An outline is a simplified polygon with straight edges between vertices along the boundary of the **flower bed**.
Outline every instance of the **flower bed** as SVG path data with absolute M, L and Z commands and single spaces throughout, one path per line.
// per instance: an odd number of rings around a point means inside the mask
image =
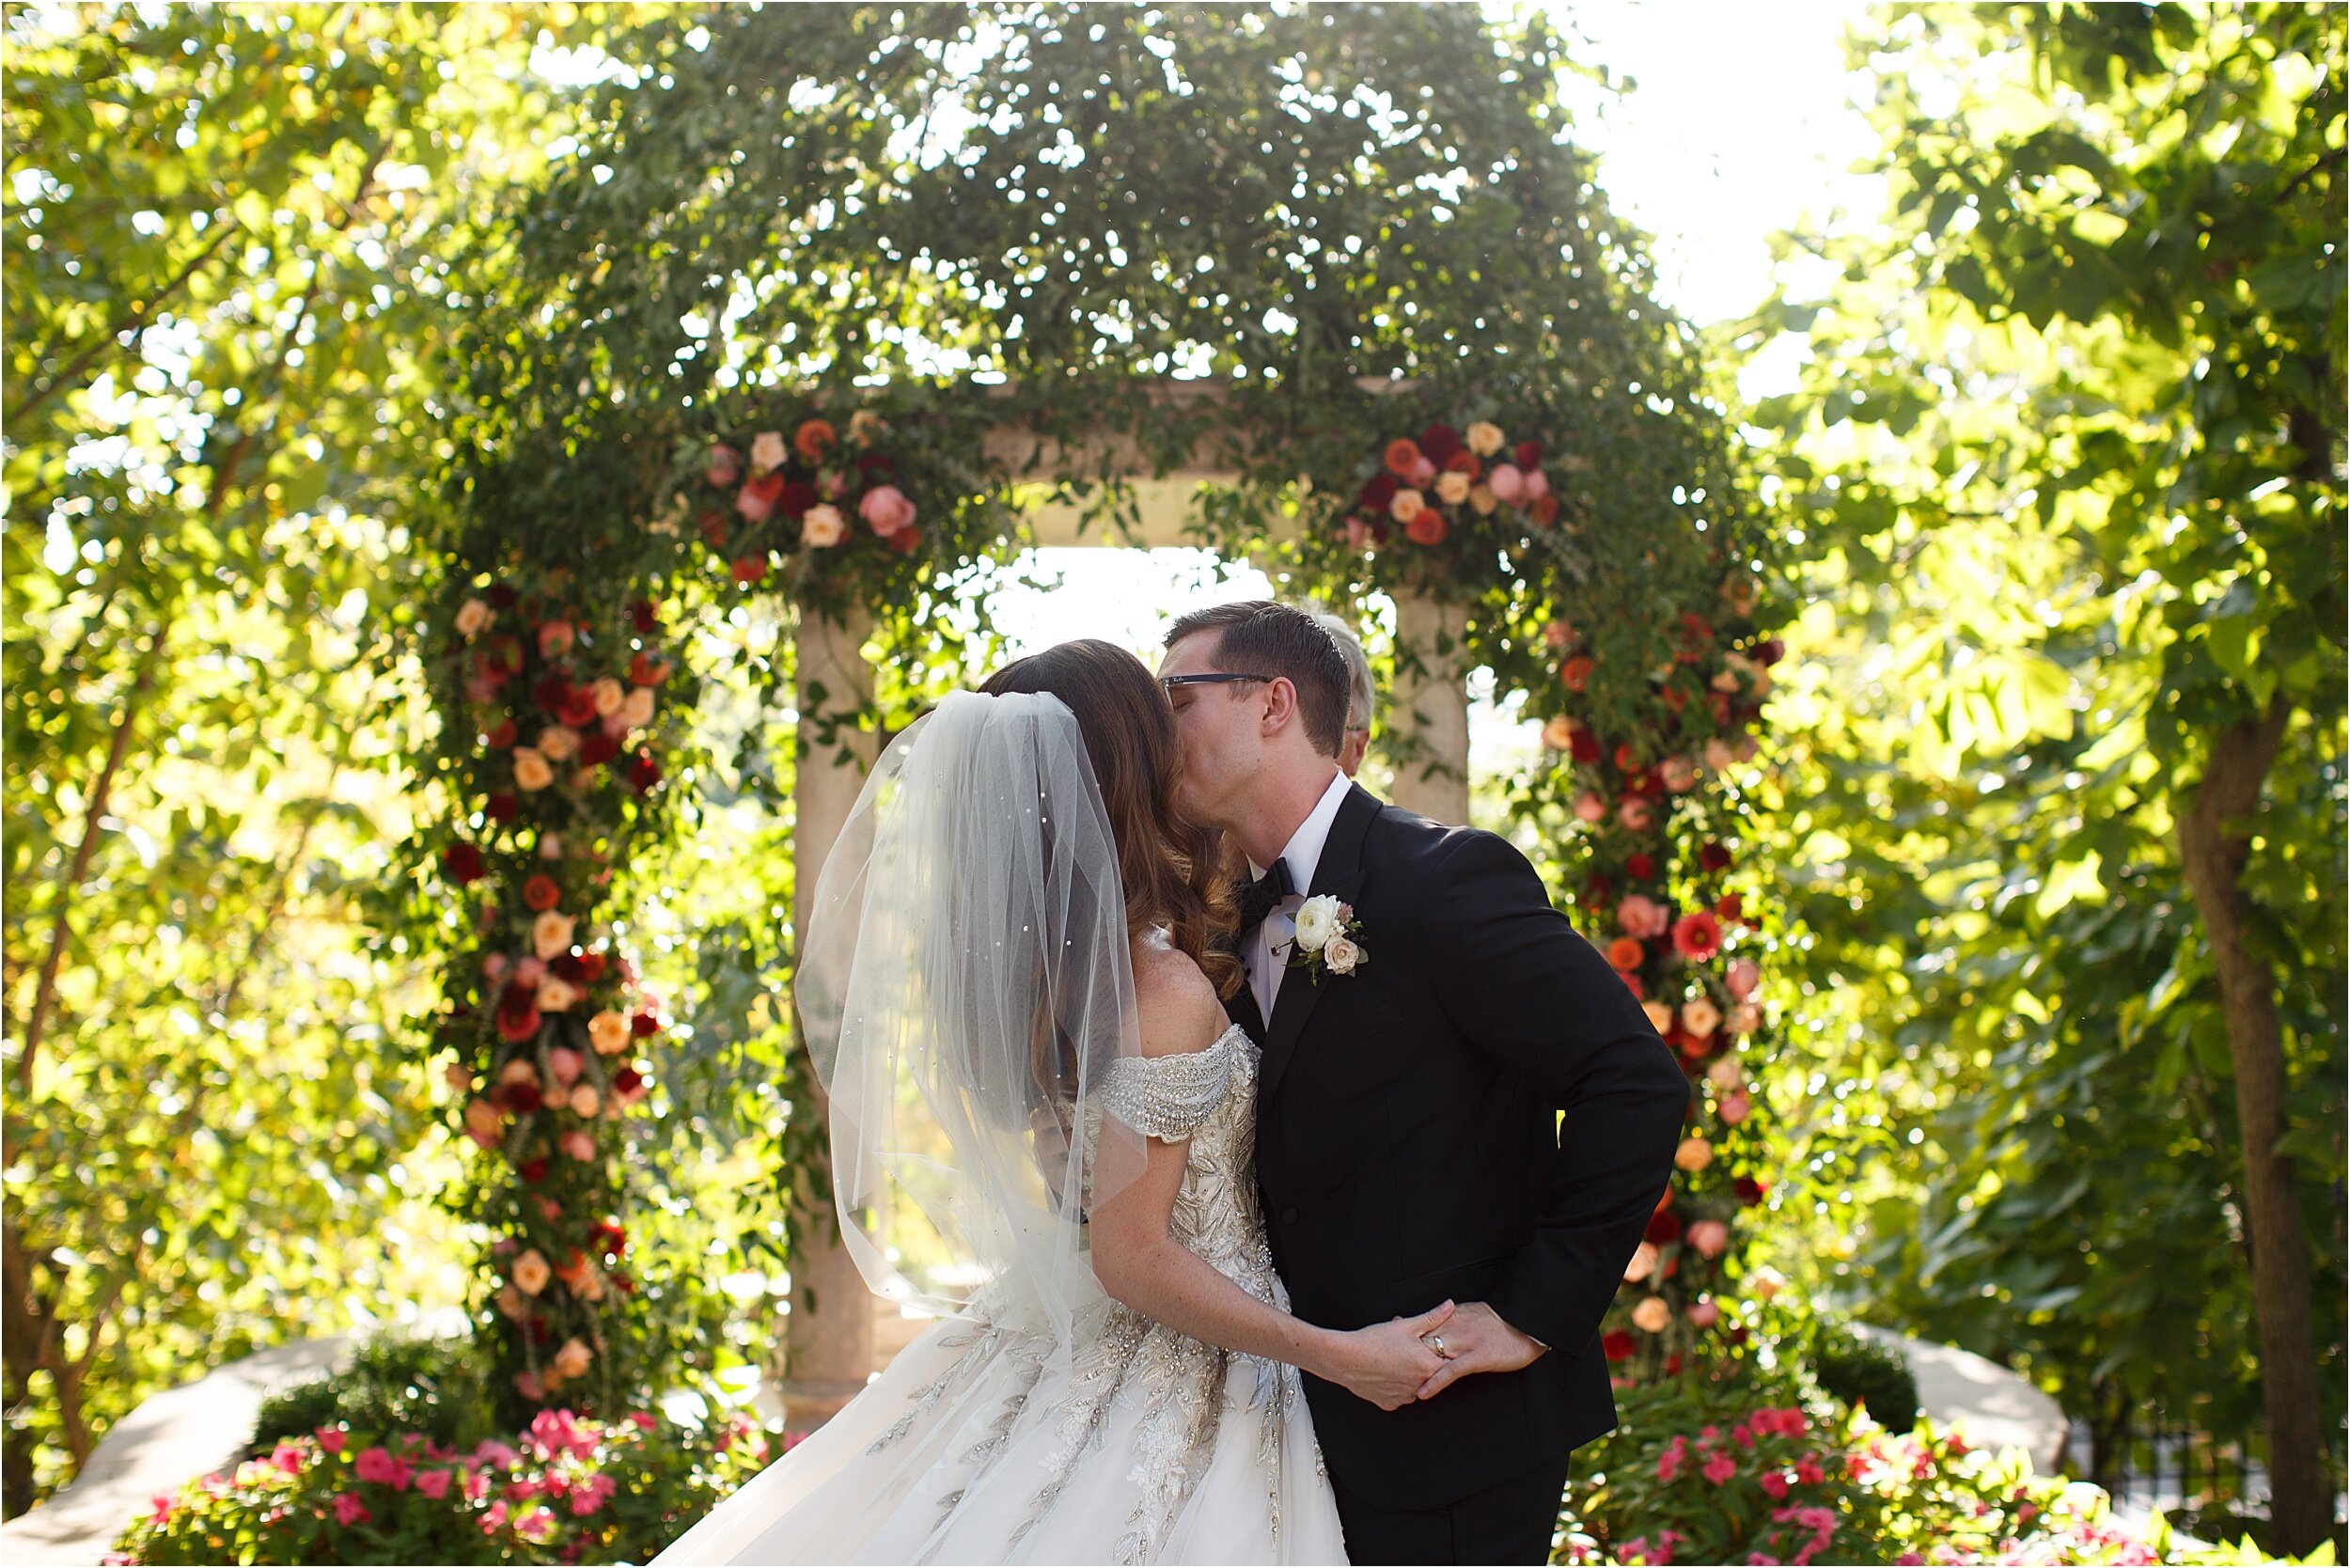
M 1888 1432 L 1862 1414 L 1836 1419 L 1762 1391 L 1743 1396 L 1735 1387 L 1669 1380 L 1617 1389 L 1622 1425 L 1606 1438 L 1576 1452 L 1556 1561 L 1574 1564 L 1733 1563 L 2037 1564 L 2231 1563 L 2270 1561 L 2249 1543 L 2217 1547 L 2178 1540 L 2159 1519 L 2142 1535 L 2122 1527 L 2099 1487 L 2033 1473 L 2021 1450 L 1989 1453 L 1926 1424 L 1908 1435 Z
M 460 1451 L 415 1432 L 377 1439 L 341 1426 L 324 1427 L 154 1501 L 152 1513 L 126 1531 L 109 1563 L 611 1563 L 646 1561 L 765 1464 L 770 1444 L 754 1420 L 738 1415 L 708 1428 L 686 1426 L 643 1411 L 608 1423 L 577 1419 L 568 1410 L 542 1411 L 512 1446 L 494 1439 Z

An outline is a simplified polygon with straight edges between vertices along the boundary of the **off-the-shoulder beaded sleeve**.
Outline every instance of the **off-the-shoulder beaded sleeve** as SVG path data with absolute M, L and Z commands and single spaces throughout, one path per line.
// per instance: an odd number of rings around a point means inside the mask
M 1105 1112 L 1146 1135 L 1171 1141 L 1186 1140 L 1222 1101 L 1229 1086 L 1237 1051 L 1247 1043 L 1246 1033 L 1235 1024 L 1213 1044 L 1200 1051 L 1156 1057 L 1120 1058 L 1110 1063 L 1103 1085 L 1102 1101 Z

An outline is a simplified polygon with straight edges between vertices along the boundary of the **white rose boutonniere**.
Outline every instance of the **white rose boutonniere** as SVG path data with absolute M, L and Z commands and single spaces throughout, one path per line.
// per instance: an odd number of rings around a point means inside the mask
M 1287 967 L 1306 969 L 1317 984 L 1323 973 L 1348 976 L 1369 959 L 1359 941 L 1360 929 L 1350 905 L 1328 894 L 1308 898 L 1294 917 L 1294 935 Z

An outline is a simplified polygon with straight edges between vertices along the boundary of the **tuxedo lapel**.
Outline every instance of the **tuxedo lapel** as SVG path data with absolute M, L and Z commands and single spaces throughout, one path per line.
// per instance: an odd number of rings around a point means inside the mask
M 1370 824 L 1382 807 L 1377 799 L 1356 784 L 1343 797 L 1318 861 L 1308 897 L 1329 895 L 1351 902 L 1362 881 L 1361 850 Z M 1323 993 L 1335 984 L 1350 983 L 1348 980 L 1324 975 L 1318 985 L 1311 975 L 1302 970 L 1283 975 L 1263 1035 L 1260 1098 L 1270 1097 L 1295 1051 L 1300 1036 Z M 1256 1011 L 1252 997 L 1248 1011 Z

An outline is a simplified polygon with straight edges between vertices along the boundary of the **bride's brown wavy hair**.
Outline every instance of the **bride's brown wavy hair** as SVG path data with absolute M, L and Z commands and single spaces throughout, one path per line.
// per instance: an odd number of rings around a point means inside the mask
M 1189 820 L 1175 803 L 1183 761 L 1172 710 L 1158 682 L 1134 654 L 1104 640 L 1080 639 L 1055 646 L 996 670 L 979 689 L 986 694 L 1047 693 L 1067 705 L 1078 722 L 1117 844 L 1130 939 L 1158 925 L 1169 930 L 1172 945 L 1198 964 L 1223 997 L 1234 994 L 1244 974 L 1228 940 L 1237 922 L 1221 834 Z

